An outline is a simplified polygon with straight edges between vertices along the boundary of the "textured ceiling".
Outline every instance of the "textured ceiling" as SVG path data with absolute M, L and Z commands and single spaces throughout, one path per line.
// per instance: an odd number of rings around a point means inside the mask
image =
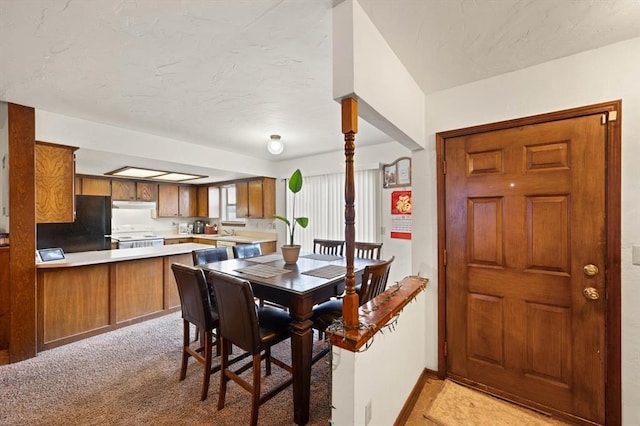
M 281 134 L 286 147 L 280 160 L 342 149 L 339 105 L 332 100 L 331 0 L 193 0 L 171 1 L 145 0 L 0 0 L 0 100 L 29 105 L 35 108 L 268 159 L 277 159 L 266 152 L 266 140 L 271 133 Z M 426 93 L 470 82 L 640 35 L 640 2 L 633 0 L 615 1 L 567 0 L 359 0 L 363 7 Z M 360 145 L 388 142 L 390 138 L 363 122 L 357 139 Z

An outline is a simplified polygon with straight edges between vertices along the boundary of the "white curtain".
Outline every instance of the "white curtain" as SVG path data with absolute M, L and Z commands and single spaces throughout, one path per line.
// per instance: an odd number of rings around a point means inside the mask
M 345 221 L 344 216 L 345 203 L 344 196 L 345 173 L 323 175 L 303 177 L 303 188 L 296 196 L 296 217 L 305 216 L 309 218 L 309 226 L 304 230 L 297 225 L 295 235 L 295 243 L 301 245 L 303 251 L 313 251 L 313 238 L 344 240 Z M 380 226 L 379 218 L 380 194 L 380 184 L 381 178 L 379 169 L 357 170 L 354 175 L 355 179 L 355 241 L 372 242 L 378 242 Z M 292 217 L 292 194 L 287 190 L 286 210 L 288 219 Z

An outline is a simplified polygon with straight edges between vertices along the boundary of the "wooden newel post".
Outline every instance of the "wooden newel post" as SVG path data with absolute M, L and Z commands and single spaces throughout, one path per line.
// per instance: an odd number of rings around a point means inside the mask
M 358 113 L 357 110 L 357 100 L 353 98 L 347 98 L 342 100 L 342 131 L 345 141 L 345 234 L 346 256 L 347 263 L 345 280 L 346 284 L 346 294 L 343 300 L 343 317 L 345 328 L 357 328 L 358 324 L 358 319 L 359 297 L 355 290 L 354 257 L 355 225 L 355 210 L 354 206 L 355 192 L 354 164 L 355 136 L 357 132 Z

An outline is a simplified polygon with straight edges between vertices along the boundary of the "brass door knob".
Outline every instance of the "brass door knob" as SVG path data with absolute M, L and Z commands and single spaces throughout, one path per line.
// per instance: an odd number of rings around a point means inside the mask
M 588 264 L 583 267 L 584 274 L 587 276 L 594 276 L 598 274 L 599 270 L 599 269 L 596 265 L 592 264 Z
M 583 293 L 584 297 L 590 300 L 596 300 L 600 298 L 599 292 L 596 288 L 592 287 L 586 287 L 588 288 L 584 288 Z

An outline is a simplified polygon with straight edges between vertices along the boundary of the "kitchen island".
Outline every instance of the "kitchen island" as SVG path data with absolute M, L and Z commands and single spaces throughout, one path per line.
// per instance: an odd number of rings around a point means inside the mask
M 186 243 L 165 246 L 69 253 L 64 260 L 37 263 L 37 350 L 41 351 L 180 310 L 180 300 L 170 264 L 176 262 L 192 265 L 192 250 L 210 247 L 204 244 Z

